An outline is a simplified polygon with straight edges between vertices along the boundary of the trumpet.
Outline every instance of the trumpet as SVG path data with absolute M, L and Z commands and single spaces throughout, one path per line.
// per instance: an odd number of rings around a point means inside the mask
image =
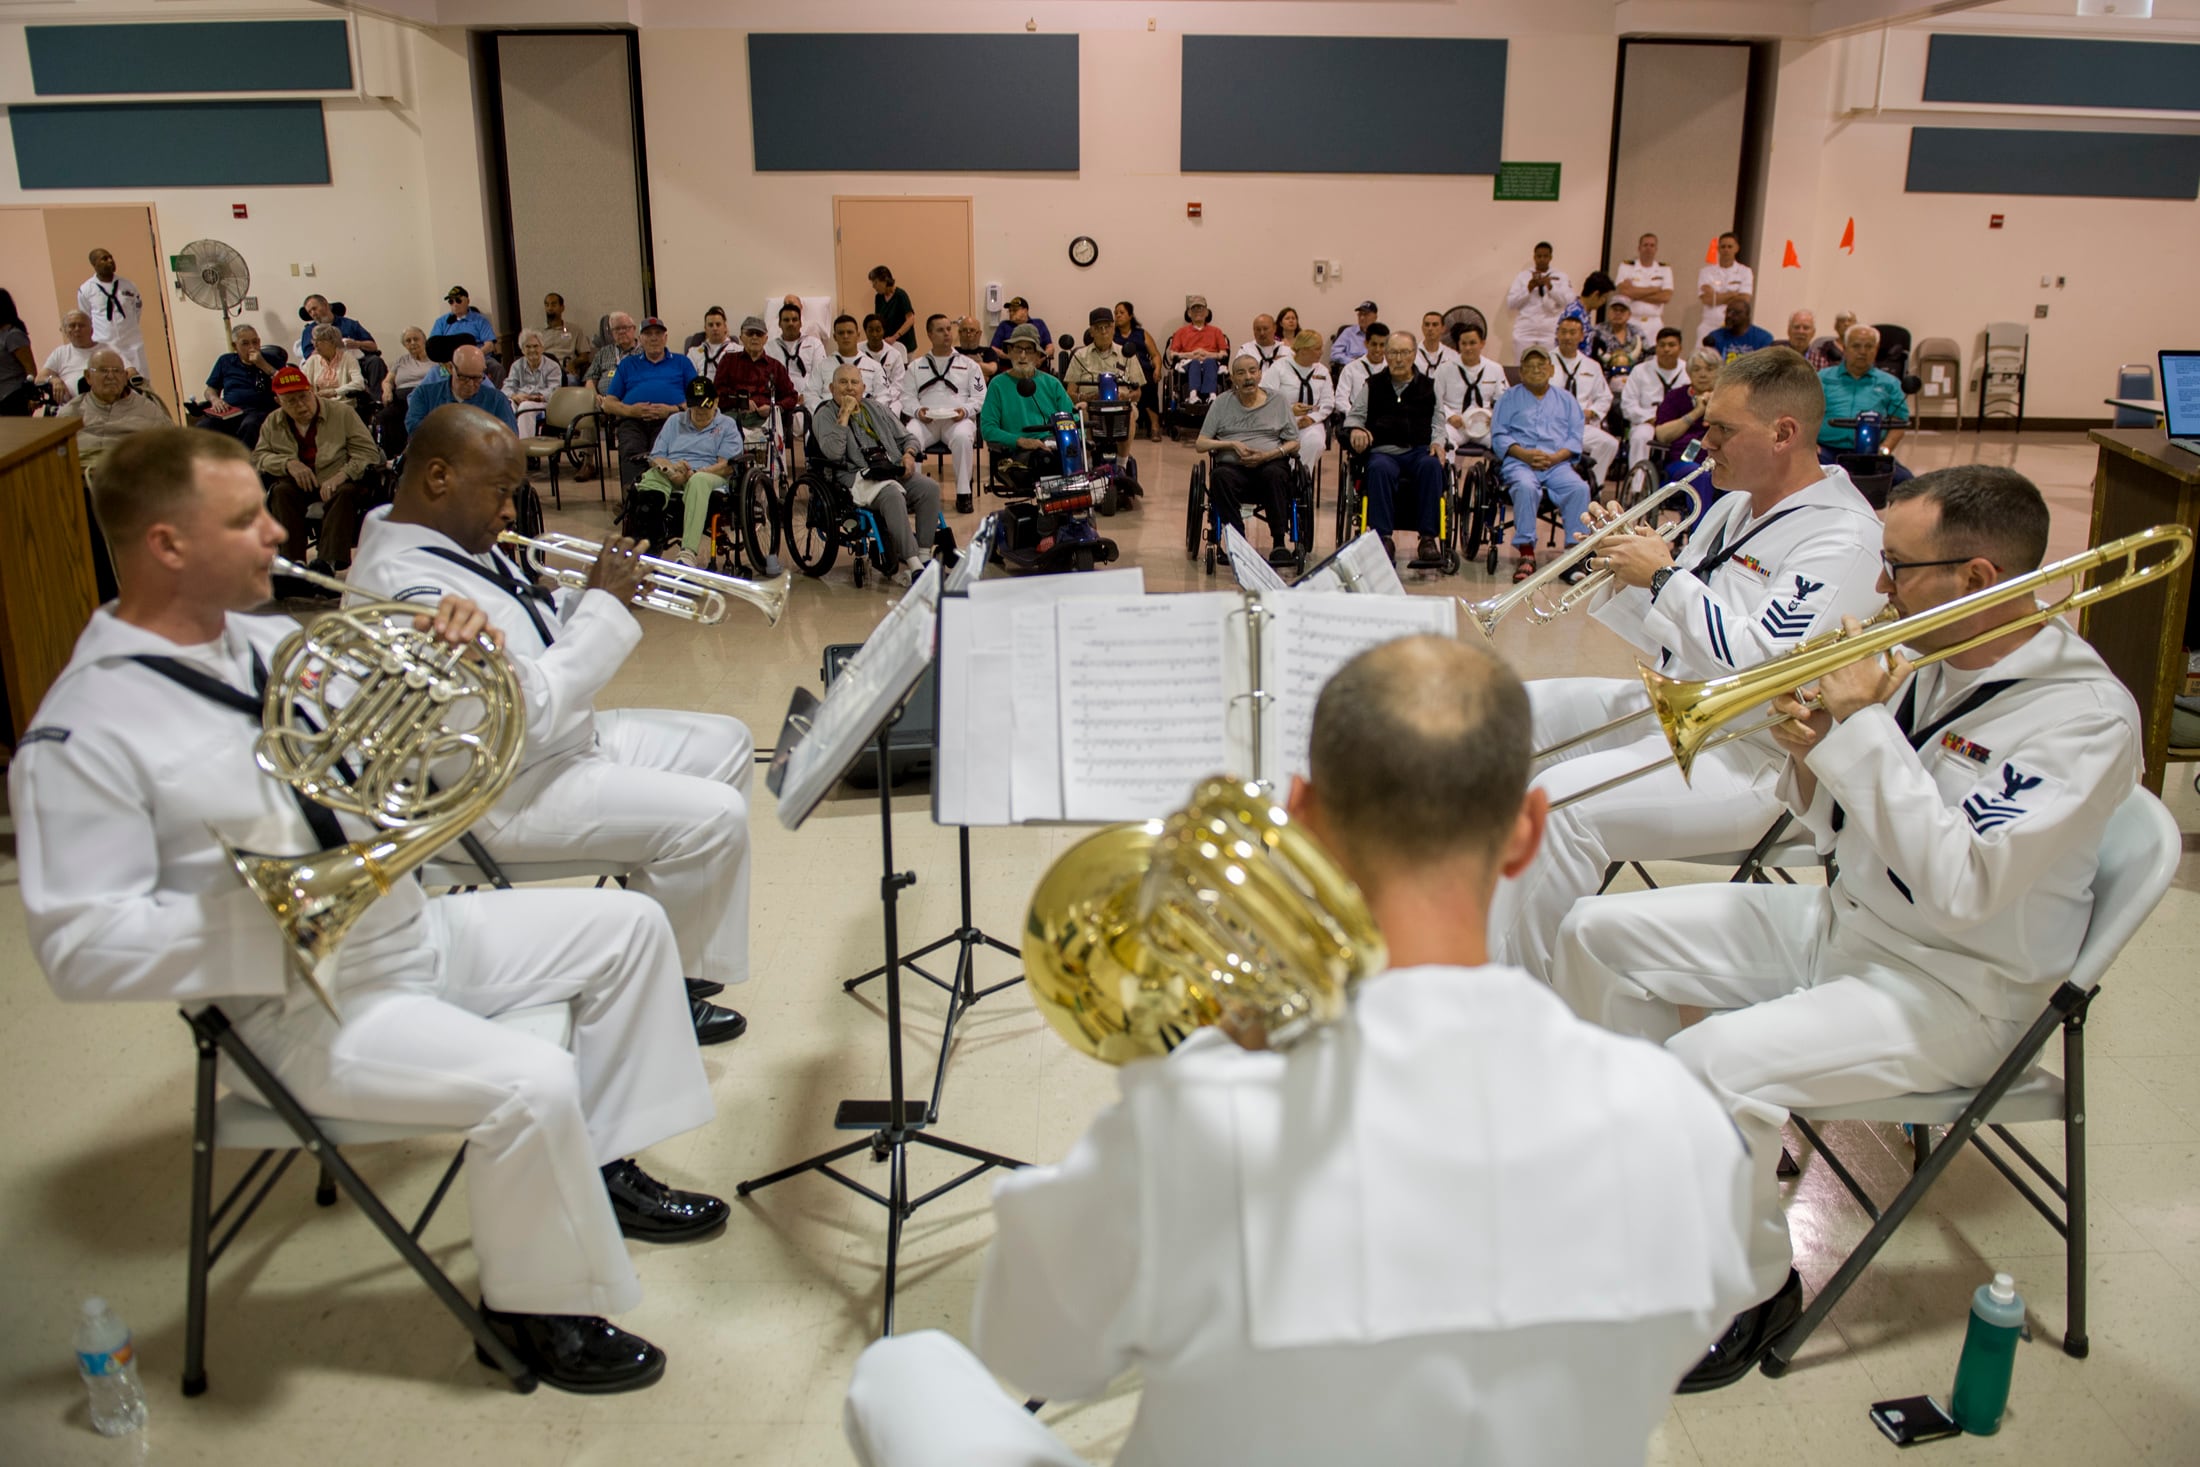
M 769 625 L 776 625 L 784 612 L 792 579 L 790 572 L 767 584 L 724 575 L 651 556 L 640 556 L 647 575 L 633 604 L 705 625 L 714 625 L 725 619 L 728 597 L 745 601 L 765 614 Z M 498 543 L 535 554 L 543 563 L 543 571 L 568 589 L 580 589 L 587 584 L 587 568 L 596 563 L 601 547 L 584 537 L 550 531 L 532 538 L 508 531 L 498 536 Z
M 1674 496 L 1689 493 L 1692 482 L 1711 469 L 1710 463 L 1702 463 L 1684 478 L 1655 491 L 1620 516 L 1574 544 L 1557 559 L 1503 594 L 1465 606 L 1485 636 L 1493 636 L 1497 624 L 1514 609 L 1526 604 L 1531 625 L 1542 625 L 1563 616 L 1603 590 L 1614 577 L 1609 569 L 1596 571 L 1568 590 L 1556 603 L 1546 606 L 1538 600 L 1545 588 L 1583 564 L 1610 535 L 1636 532 L 1641 523 L 1667 507 Z M 1653 532 L 1670 543 L 1688 521 L 1682 520 Z M 1700 444 L 1691 444 L 1682 457 L 1692 463 L 1700 454 Z
M 1773 712 L 1736 730 L 1724 728 L 1744 713 L 1856 662 L 1887 654 L 1924 633 L 1960 622 L 1982 611 L 2035 593 L 2056 582 L 2120 563 L 2122 570 L 2093 586 L 2075 585 L 2064 597 L 1957 642 L 1910 659 L 1915 670 L 2161 580 L 2184 565 L 2193 554 L 2193 531 L 2181 525 L 2165 524 L 2141 530 L 1923 612 L 1901 618 L 1890 604 L 1859 629 L 1827 632 L 1788 653 L 1741 672 L 1697 682 L 1667 677 L 1646 666 L 1638 669 L 1650 699 L 1646 714 L 1656 717 L 1673 753 L 1553 802 L 1553 811 L 1676 763 L 1685 778 L 1703 752 L 1788 722 L 1788 715 Z M 2142 566 L 2139 557 L 2150 548 L 2167 548 L 2169 554 Z

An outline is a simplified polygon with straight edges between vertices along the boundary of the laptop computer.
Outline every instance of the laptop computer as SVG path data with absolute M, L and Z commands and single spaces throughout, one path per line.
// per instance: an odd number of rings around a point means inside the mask
M 2159 371 L 2166 432 L 2171 445 L 2200 457 L 2200 349 L 2163 350 L 2158 353 Z

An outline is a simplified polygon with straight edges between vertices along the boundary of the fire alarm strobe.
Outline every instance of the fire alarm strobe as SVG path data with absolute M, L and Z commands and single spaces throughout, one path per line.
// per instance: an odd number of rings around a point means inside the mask
M 1200 202 L 1187 202 L 1187 217 L 1191 219 L 1198 219 L 1202 217 L 1202 206 Z

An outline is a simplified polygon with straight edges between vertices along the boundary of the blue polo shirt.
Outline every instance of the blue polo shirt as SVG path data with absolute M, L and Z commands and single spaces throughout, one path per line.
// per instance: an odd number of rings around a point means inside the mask
M 496 333 L 488 317 L 476 308 L 470 307 L 464 315 L 457 316 L 447 312 L 437 318 L 430 331 L 430 335 L 463 335 L 484 346 L 494 346 Z
M 688 411 L 684 410 L 665 420 L 654 443 L 651 456 L 685 463 L 698 470 L 705 469 L 722 460 L 737 464 L 743 451 L 743 436 L 733 414 L 719 412 L 704 429 L 695 429 Z
M 601 392 L 629 406 L 650 403 L 684 407 L 686 384 L 698 375 L 694 364 L 684 353 L 668 351 L 653 364 L 641 350 L 622 358 Z
M 1875 367 L 1860 378 L 1851 375 L 1843 363 L 1823 369 L 1818 375 L 1826 401 L 1824 422 L 1817 440 L 1819 444 L 1840 453 L 1854 451 L 1855 428 L 1832 426 L 1833 419 L 1853 419 L 1867 412 L 1879 412 L 1890 426 L 1907 423 L 1907 402 L 1900 382 L 1893 375 Z
M 417 430 L 422 420 L 438 407 L 457 401 L 452 379 L 447 375 L 425 379 L 412 390 L 406 404 L 405 426 L 408 434 Z M 508 398 L 492 384 L 484 380 L 477 388 L 473 397 L 465 400 L 467 404 L 491 413 L 516 432 L 516 413 Z

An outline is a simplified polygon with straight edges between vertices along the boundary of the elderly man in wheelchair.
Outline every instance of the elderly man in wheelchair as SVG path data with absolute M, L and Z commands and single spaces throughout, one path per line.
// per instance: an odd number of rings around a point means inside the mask
M 875 520 L 886 564 L 896 567 L 894 584 L 907 586 L 925 566 L 915 526 L 934 527 L 939 523 L 941 487 L 917 468 L 915 442 L 889 408 L 866 395 L 864 376 L 855 364 L 843 364 L 833 371 L 829 402 L 820 405 L 812 426 L 821 472 L 830 473 L 838 487 Z
M 1206 488 L 1212 499 L 1213 537 L 1219 539 L 1223 526 L 1245 533 L 1241 508 L 1249 505 L 1269 527 L 1271 565 L 1303 566 L 1312 528 L 1292 467 L 1300 452 L 1298 425 L 1284 396 L 1263 386 L 1261 364 L 1253 355 L 1239 355 L 1230 361 L 1229 390 L 1210 404 L 1194 447 L 1210 456 Z M 1192 510 L 1197 517 L 1200 495 L 1195 491 Z

